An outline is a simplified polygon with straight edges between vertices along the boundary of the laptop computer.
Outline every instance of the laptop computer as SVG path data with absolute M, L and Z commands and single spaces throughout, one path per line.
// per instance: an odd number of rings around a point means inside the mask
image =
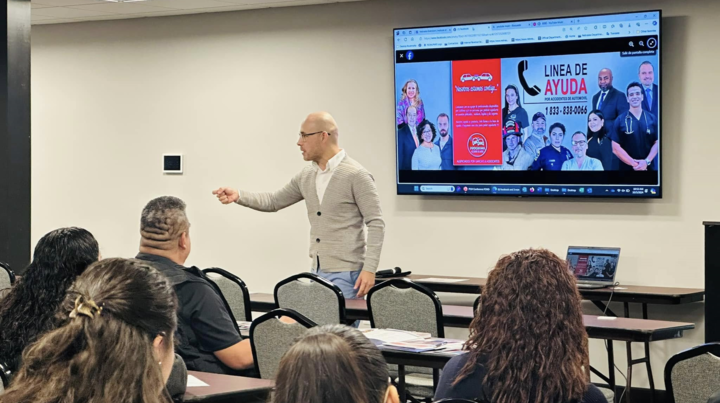
M 620 251 L 620 247 L 589 247 L 569 246 L 567 254 L 567 260 L 570 266 L 570 269 L 576 277 L 578 288 L 604 288 L 614 285 Z

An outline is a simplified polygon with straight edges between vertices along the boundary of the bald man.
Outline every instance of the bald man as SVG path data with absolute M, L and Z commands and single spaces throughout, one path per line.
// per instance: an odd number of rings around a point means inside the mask
M 283 188 L 273 193 L 253 193 L 226 187 L 212 191 L 222 204 L 235 203 L 262 212 L 275 212 L 305 199 L 309 221 L 311 225 L 309 254 L 312 260 L 311 270 L 339 287 L 345 298 L 363 298 L 374 284 L 384 237 L 384 223 L 377 190 L 373 177 L 364 167 L 350 157 L 340 148 L 338 127 L 332 116 L 325 112 L 317 112 L 309 115 L 302 124 L 297 143 L 305 161 L 312 161 Z M 367 240 L 365 234 L 367 228 Z
M 608 132 L 614 128 L 615 119 L 622 114 L 626 113 L 629 109 L 629 105 L 627 99 L 623 93 L 613 87 L 613 72 L 608 68 L 603 68 L 598 74 L 598 85 L 601 90 L 592 97 L 592 104 L 589 110 L 599 110 L 603 113 L 605 121 L 604 126 Z

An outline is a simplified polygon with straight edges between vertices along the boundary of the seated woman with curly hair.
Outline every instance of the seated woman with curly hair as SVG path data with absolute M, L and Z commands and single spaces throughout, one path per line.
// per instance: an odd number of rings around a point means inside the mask
M 33 259 L 23 276 L 0 303 L 0 362 L 4 363 L 8 370 L 15 372 L 20 367 L 20 357 L 24 349 L 39 338 L 42 334 L 55 328 L 57 324 L 54 315 L 64 299 L 68 289 L 78 276 L 82 274 L 91 263 L 98 261 L 100 256 L 98 243 L 91 233 L 82 228 L 70 227 L 53 230 L 42 237 L 38 242 L 34 250 Z
M 470 326 L 470 337 L 463 348 L 468 352 L 455 357 L 446 364 L 434 398 L 463 398 L 492 403 L 608 403 L 595 385 L 589 384 L 585 370 L 589 367 L 588 340 L 582 317 L 581 298 L 567 263 L 549 251 L 527 249 L 501 258 L 489 275 L 480 306 Z

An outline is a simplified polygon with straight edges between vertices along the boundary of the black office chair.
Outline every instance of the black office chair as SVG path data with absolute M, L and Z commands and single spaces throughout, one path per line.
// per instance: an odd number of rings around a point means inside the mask
M 237 322 L 237 320 L 229 303 L 222 291 L 222 290 L 218 284 L 210 278 L 206 276 L 205 278 L 208 282 L 215 290 L 218 295 L 222 301 L 225 308 L 238 334 L 242 337 L 242 333 Z
M 720 390 L 719 390 L 713 394 L 710 398 L 707 403 L 720 403 Z
M 16 277 L 9 264 L 0 261 L 0 267 L 3 269 L 0 272 L 0 289 L 11 288 L 15 283 Z
M 3 391 L 8 388 L 9 384 L 12 374 L 5 363 L 4 362 L 0 362 L 0 379 L 2 382 L 2 391 Z
M 671 357 L 666 364 L 664 372 L 666 390 L 671 403 L 678 401 L 690 401 L 703 402 L 719 390 L 720 384 L 720 343 L 706 343 L 681 352 Z
M 474 316 L 477 316 L 478 308 L 480 306 L 481 300 L 482 295 L 479 295 L 475 300 L 473 304 L 473 312 Z
M 367 305 L 372 328 L 393 329 L 427 333 L 436 338 L 445 338 L 442 305 L 436 294 L 428 288 L 407 279 L 390 279 L 371 288 L 367 297 Z M 399 392 L 402 401 L 406 391 L 409 399 L 415 403 L 422 401 L 429 402 L 434 394 L 439 378 L 439 369 L 431 369 L 420 367 L 406 367 L 401 365 L 397 367 L 398 372 Z M 390 366 L 392 372 L 394 367 Z
M 311 273 L 300 273 L 289 277 L 277 283 L 274 289 L 274 297 L 277 307 L 291 309 L 303 315 L 319 325 L 336 324 L 346 324 L 346 312 L 345 299 L 339 287 L 329 281 Z M 309 294 L 313 298 L 308 298 Z
M 298 337 L 302 336 L 307 329 L 317 325 L 306 317 L 290 309 L 276 309 L 259 317 L 252 322 L 250 329 L 250 340 L 254 362 L 259 374 L 262 379 L 274 379 L 282 357 Z M 285 323 L 279 320 L 283 315 L 296 321 L 298 323 Z
M 251 322 L 252 320 L 251 306 L 248 288 L 241 278 L 221 268 L 209 268 L 202 271 L 217 287 L 225 299 L 232 313 L 236 320 Z

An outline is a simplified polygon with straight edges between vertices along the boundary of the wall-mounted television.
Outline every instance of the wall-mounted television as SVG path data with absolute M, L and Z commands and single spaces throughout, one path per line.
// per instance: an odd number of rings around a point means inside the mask
M 400 28 L 393 31 L 395 71 L 395 122 L 398 194 L 463 195 L 495 195 L 533 197 L 559 196 L 657 198 L 662 197 L 661 178 L 661 11 L 653 10 L 640 12 L 431 27 Z

